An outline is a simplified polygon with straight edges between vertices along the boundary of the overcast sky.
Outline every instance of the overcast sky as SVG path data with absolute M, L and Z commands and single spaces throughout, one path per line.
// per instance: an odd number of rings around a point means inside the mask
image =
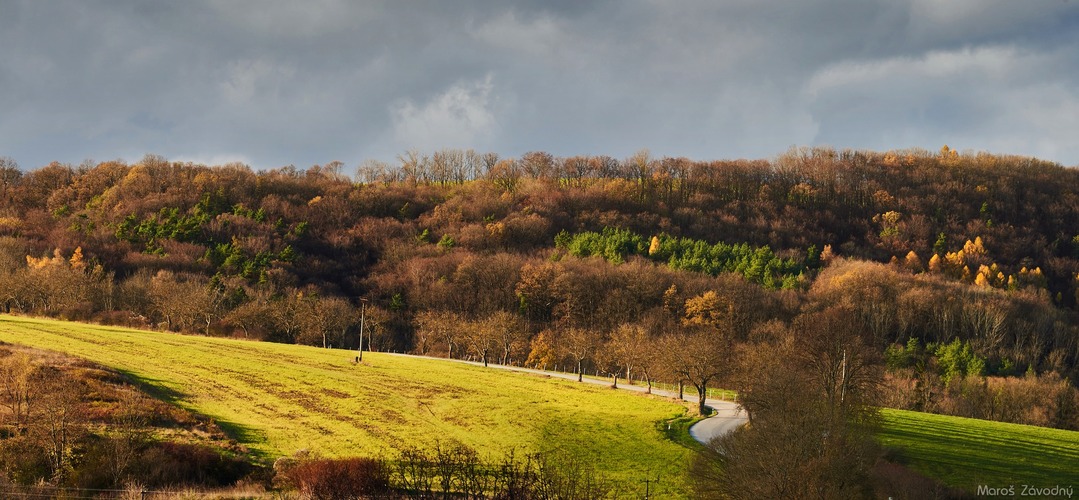
M 407 149 L 471 148 L 513 156 L 537 149 L 558 155 L 606 154 L 621 158 L 646 147 L 655 156 L 685 156 L 696 159 L 770 158 L 796 145 L 883 150 L 914 147 L 936 150 L 945 144 L 957 149 L 1028 155 L 1079 166 L 1079 0 L 898 0 L 498 1 L 192 0 L 186 1 L 0 0 L 0 156 L 11 156 L 26 170 L 57 161 L 77 164 L 85 159 L 138 161 L 145 153 L 211 164 L 240 160 L 260 169 L 292 164 L 302 168 L 339 159 L 352 168 L 367 158 L 390 160 Z

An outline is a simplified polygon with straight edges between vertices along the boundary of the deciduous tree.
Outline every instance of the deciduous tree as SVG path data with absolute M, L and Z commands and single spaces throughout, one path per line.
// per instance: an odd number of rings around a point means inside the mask
M 671 341 L 665 344 L 666 349 L 665 356 L 668 369 L 678 379 L 686 381 L 695 388 L 698 394 L 698 409 L 701 415 L 708 415 L 706 401 L 708 388 L 711 383 L 731 372 L 734 346 L 733 336 L 730 332 L 698 327 L 688 327 L 687 329 L 670 336 Z

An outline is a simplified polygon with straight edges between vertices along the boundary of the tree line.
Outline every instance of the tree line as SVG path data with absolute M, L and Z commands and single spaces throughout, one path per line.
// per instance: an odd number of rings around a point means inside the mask
M 795 148 L 770 160 L 693 161 L 683 158 L 654 158 L 644 151 L 622 160 L 599 156 L 561 158 L 535 151 L 514 159 L 458 150 L 403 154 L 395 165 L 366 161 L 350 179 L 343 163 L 256 171 L 243 164 L 204 166 L 149 155 L 134 164 L 112 161 L 74 166 L 55 163 L 26 173 L 6 159 L 0 169 L 0 304 L 5 310 L 146 327 L 334 347 L 358 347 L 360 298 L 364 299 L 365 348 L 465 357 L 487 362 L 516 363 L 690 385 L 688 363 L 640 361 L 625 346 L 687 345 L 697 335 L 718 343 L 702 350 L 727 353 L 769 320 L 791 325 L 813 300 L 845 305 L 867 324 L 865 334 L 879 351 L 917 339 L 924 345 L 961 339 L 991 367 L 1008 365 L 1011 371 L 986 371 L 982 376 L 1055 374 L 1074 381 L 1077 358 L 1074 308 L 1079 280 L 1079 226 L 1076 171 L 1036 159 L 954 151 L 841 151 Z

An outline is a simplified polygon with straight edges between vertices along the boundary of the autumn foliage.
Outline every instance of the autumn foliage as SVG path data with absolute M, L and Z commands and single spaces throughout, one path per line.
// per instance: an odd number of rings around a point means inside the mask
M 643 151 L 621 160 L 605 156 L 558 157 L 538 151 L 511 158 L 472 151 L 406 152 L 393 164 L 365 161 L 351 178 L 342 162 L 258 171 L 240 163 L 208 167 L 149 155 L 134 163 L 114 161 L 73 166 L 56 163 L 25 173 L 6 161 L 0 180 L 0 307 L 8 311 L 190 332 L 355 349 L 358 342 L 363 297 L 364 349 L 417 352 L 501 363 L 527 364 L 596 375 L 637 377 L 687 386 L 726 383 L 729 367 L 691 368 L 687 352 L 666 352 L 701 336 L 705 355 L 724 360 L 768 321 L 791 327 L 816 308 L 841 307 L 864 326 L 863 337 L 877 352 L 916 339 L 924 345 L 961 341 L 986 361 L 986 376 L 1049 375 L 1075 381 L 1079 345 L 1075 316 L 1079 279 L 1079 172 L 1025 157 L 912 150 L 877 152 L 802 148 L 765 160 L 696 161 L 684 158 L 656 158 Z

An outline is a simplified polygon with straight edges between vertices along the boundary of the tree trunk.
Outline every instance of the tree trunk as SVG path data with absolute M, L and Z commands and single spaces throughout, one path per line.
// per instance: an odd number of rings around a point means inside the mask
M 684 397 L 684 383 L 682 380 L 678 380 L 678 396 L 680 400 L 685 398 Z
M 698 392 L 699 400 L 699 411 L 702 416 L 707 415 L 706 410 L 706 404 L 707 384 L 702 384 L 696 387 Z
M 612 387 L 616 389 L 618 388 L 617 382 L 618 380 L 618 372 L 616 372 L 618 371 L 612 372 L 613 383 Z
M 578 382 L 582 382 L 583 380 L 583 360 L 579 359 L 577 364 Z

